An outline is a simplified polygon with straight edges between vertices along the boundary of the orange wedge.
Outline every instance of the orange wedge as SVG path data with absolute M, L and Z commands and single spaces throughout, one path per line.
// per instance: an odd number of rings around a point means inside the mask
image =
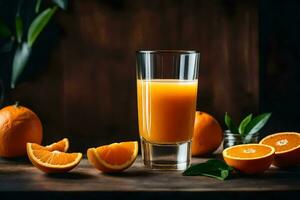
M 136 159 L 138 152 L 138 142 L 135 141 L 129 142 L 113 143 L 113 144 L 101 146 L 96 148 L 89 148 L 87 152 L 87 156 L 90 163 L 98 169 L 103 172 L 107 173 L 120 172 L 128 168 L 133 164 Z
M 226 163 L 230 166 L 238 170 L 243 173 L 248 174 L 256 174 L 261 173 L 268 169 L 273 161 L 275 150 L 273 147 L 267 145 L 259 144 L 241 144 L 243 145 L 238 145 L 227 148 L 223 151 L 223 156 Z
M 82 157 L 82 153 L 67 153 L 56 150 L 52 151 L 50 151 L 44 148 L 47 148 L 34 143 L 27 143 L 27 153 L 29 158 L 33 165 L 42 171 L 46 173 L 61 173 L 70 171 L 72 169 L 78 165 Z
M 276 133 L 268 136 L 264 138 L 260 141 L 260 144 L 264 144 L 272 146 L 275 148 L 275 156 L 273 164 L 278 167 L 283 168 L 292 166 L 300 164 L 300 133 L 292 132 L 282 132 L 280 133 Z
M 69 147 L 69 142 L 67 138 L 65 138 L 59 141 L 46 146 L 39 146 L 43 149 L 50 151 L 54 151 L 57 150 L 55 151 L 67 152 L 67 151 Z

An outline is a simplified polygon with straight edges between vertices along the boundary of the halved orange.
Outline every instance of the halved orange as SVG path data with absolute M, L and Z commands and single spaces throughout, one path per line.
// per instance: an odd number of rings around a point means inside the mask
M 45 147 L 39 145 L 34 143 L 27 143 L 27 153 L 29 158 L 33 165 L 42 171 L 48 173 L 61 173 L 69 171 L 78 165 L 81 160 L 83 154 L 79 153 L 67 153 L 56 150 L 52 151 L 45 149 Z
M 96 148 L 89 148 L 87 152 L 87 156 L 90 163 L 98 169 L 103 172 L 109 173 L 116 172 L 120 172 L 128 168 L 133 164 L 136 159 L 138 152 L 138 142 L 134 141 L 133 141 L 128 142 L 114 143 L 113 144 L 101 146 Z
M 243 145 L 238 145 L 227 148 L 223 151 L 223 156 L 226 163 L 230 166 L 238 170 L 243 173 L 248 174 L 254 174 L 261 173 L 268 169 L 273 161 L 275 150 L 273 147 L 267 145 L 259 144 L 241 144 Z
M 275 156 L 273 164 L 278 167 L 282 168 L 300 164 L 300 133 L 294 132 L 283 132 L 279 133 L 276 133 L 268 136 L 264 138 L 260 141 L 260 144 L 264 144 L 272 146 L 275 148 Z

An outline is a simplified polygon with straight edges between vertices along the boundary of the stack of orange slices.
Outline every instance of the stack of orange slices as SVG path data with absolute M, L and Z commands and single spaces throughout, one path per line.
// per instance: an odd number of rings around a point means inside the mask
M 83 154 L 79 153 L 65 153 L 68 149 L 69 145 L 68 139 L 64 139 L 60 141 L 47 146 L 42 146 L 38 144 L 32 143 L 27 143 L 27 153 L 29 158 L 33 165 L 42 171 L 46 173 L 61 173 L 69 171 L 78 165 L 81 160 Z

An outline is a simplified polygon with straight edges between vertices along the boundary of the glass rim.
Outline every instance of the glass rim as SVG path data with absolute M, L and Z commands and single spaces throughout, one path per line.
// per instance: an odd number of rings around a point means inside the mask
M 137 50 L 136 53 L 139 54 L 151 54 L 166 53 L 173 54 L 171 53 L 175 54 L 177 53 L 178 54 L 200 54 L 200 52 L 196 50 Z

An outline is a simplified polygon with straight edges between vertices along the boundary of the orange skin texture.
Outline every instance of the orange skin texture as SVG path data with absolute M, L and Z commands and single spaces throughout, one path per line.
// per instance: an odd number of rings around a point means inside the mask
M 223 139 L 222 129 L 217 120 L 210 115 L 204 112 L 197 111 L 196 114 L 195 118 L 194 131 L 192 142 L 192 156 L 201 156 L 209 154 L 214 152 L 220 145 Z
M 285 153 L 276 153 L 275 151 L 275 156 L 273 164 L 274 165 L 277 167 L 282 168 L 287 168 L 292 166 L 299 165 L 300 163 L 300 148 L 297 148 L 293 150 Z
M 227 164 L 232 167 L 236 169 L 245 174 L 250 174 L 248 175 L 254 174 L 258 174 L 262 173 L 270 167 L 274 158 L 274 154 L 271 155 L 263 158 L 244 160 L 237 160 L 229 158 L 224 156 L 224 159 Z
M 43 133 L 41 121 L 35 113 L 29 109 L 25 107 L 21 106 L 12 105 L 4 108 L 0 110 L 0 156 L 5 157 L 11 157 L 26 156 L 26 143 L 29 142 L 41 144 Z

